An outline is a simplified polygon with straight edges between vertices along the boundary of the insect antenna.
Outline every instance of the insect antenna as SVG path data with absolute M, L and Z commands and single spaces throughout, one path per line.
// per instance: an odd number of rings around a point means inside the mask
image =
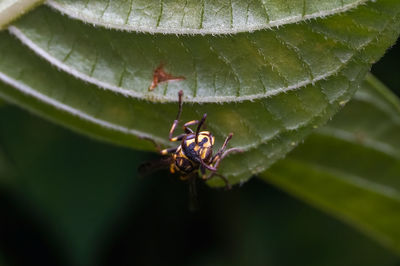
M 179 101 L 178 103 L 179 107 L 177 115 L 176 120 L 180 120 L 180 118 L 182 111 L 183 103 L 182 99 L 183 95 L 183 91 L 181 89 L 178 93 L 178 97 Z
M 181 89 L 178 94 L 179 102 L 178 101 L 178 106 L 179 106 L 177 115 L 175 120 L 174 121 L 169 133 L 169 140 L 171 141 L 175 141 L 177 140 L 172 137 L 175 130 L 179 122 L 181 116 L 183 104 L 182 98 L 183 96 L 183 92 Z

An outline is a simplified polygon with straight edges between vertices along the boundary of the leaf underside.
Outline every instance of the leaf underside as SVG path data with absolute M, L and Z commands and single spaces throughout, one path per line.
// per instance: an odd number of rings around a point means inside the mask
M 398 228 L 400 221 L 400 142 L 399 136 L 400 126 L 400 104 L 397 97 L 370 75 L 350 103 L 327 125 L 309 136 L 306 141 L 284 159 L 271 167 L 267 172 L 262 174 L 261 178 L 317 206 L 346 221 L 375 238 L 396 252 L 400 252 L 400 232 Z
M 252 31 L 302 21 L 308 19 L 322 17 L 343 12 L 367 1 L 365 0 L 271 0 L 267 1 L 239 0 L 224 0 L 220 1 L 208 0 L 180 0 L 170 1 L 148 0 L 124 1 L 78 0 L 49 0 L 47 4 L 63 13 L 77 19 L 110 28 L 120 29 L 128 31 L 156 32 L 161 33 L 210 34 L 222 34 Z
M 0 30 L 5 29 L 11 22 L 24 14 L 35 7 L 45 1 L 43 0 L 3 0 L 1 1 L 0 2 Z
M 0 45 L 0 78 L 5 84 L 0 85 L 0 96 L 67 126 L 105 140 L 139 149 L 150 149 L 151 143 L 140 138 L 149 138 L 163 145 L 174 146 L 167 141 L 167 135 L 177 111 L 177 92 L 182 89 L 185 96 L 184 100 L 183 121 L 201 118 L 203 113 L 208 113 L 207 128 L 217 137 L 217 147 L 231 131 L 235 134 L 229 146 L 242 148 L 245 152 L 227 157 L 221 165 L 221 173 L 229 177 L 231 183 L 243 182 L 251 176 L 264 170 L 289 151 L 310 132 L 324 123 L 342 106 L 348 101 L 360 84 L 369 68 L 395 40 L 400 30 L 399 20 L 400 2 L 393 0 L 378 0 L 332 16 L 250 33 L 246 32 L 223 36 L 203 35 L 170 35 L 123 32 L 94 27 L 76 20 L 72 20 L 47 7 L 39 8 L 10 27 L 10 34 L 2 33 Z M 149 92 L 153 71 L 160 63 L 164 63 L 166 71 L 175 76 L 184 76 L 186 80 L 159 84 L 154 91 Z

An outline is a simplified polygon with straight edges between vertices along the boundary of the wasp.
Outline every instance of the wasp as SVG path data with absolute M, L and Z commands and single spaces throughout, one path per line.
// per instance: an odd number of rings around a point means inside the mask
M 192 185 L 190 189 L 194 190 L 195 179 L 199 177 L 203 180 L 208 180 L 216 176 L 221 178 L 225 183 L 226 189 L 231 189 L 231 186 L 227 178 L 217 172 L 221 161 L 229 154 L 235 152 L 241 152 L 241 150 L 237 148 L 226 149 L 229 142 L 233 136 L 233 133 L 228 134 L 221 148 L 213 155 L 213 149 L 215 142 L 215 137 L 208 131 L 202 130 L 208 114 L 204 114 L 200 120 L 194 120 L 187 122 L 183 125 L 183 129 L 184 133 L 177 136 L 173 136 L 181 118 L 183 103 L 183 91 L 181 90 L 178 94 L 178 112 L 169 132 L 169 140 L 172 142 L 180 142 L 180 145 L 174 148 L 165 149 L 160 151 L 161 155 L 168 156 L 163 160 L 163 164 L 168 163 L 169 167 L 171 173 L 179 173 L 181 180 L 190 180 Z M 146 166 L 153 169 L 157 168 L 154 164 Z M 195 131 L 189 127 L 197 125 L 197 127 Z

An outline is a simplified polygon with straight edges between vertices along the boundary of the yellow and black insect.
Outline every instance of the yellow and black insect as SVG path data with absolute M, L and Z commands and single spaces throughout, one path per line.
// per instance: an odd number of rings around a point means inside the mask
M 226 138 L 222 146 L 214 156 L 213 153 L 213 148 L 215 141 L 215 137 L 208 131 L 201 131 L 202 128 L 207 117 L 207 114 L 204 114 L 201 120 L 193 120 L 186 123 L 183 126 L 184 133 L 177 136 L 173 137 L 174 132 L 179 122 L 181 116 L 183 103 L 183 91 L 179 91 L 178 96 L 178 103 L 179 107 L 177 116 L 172 125 L 169 134 L 169 140 L 175 142 L 180 141 L 181 143 L 178 147 L 174 148 L 165 149 L 159 152 L 163 155 L 171 155 L 162 161 L 169 164 L 170 172 L 175 173 L 177 172 L 181 174 L 181 180 L 190 180 L 193 185 L 196 179 L 199 175 L 202 180 L 208 180 L 216 176 L 217 176 L 224 180 L 227 189 L 230 189 L 231 187 L 227 178 L 217 173 L 219 165 L 222 159 L 232 152 L 240 152 L 241 150 L 236 148 L 226 149 L 228 143 L 231 139 L 234 133 L 230 133 Z M 197 128 L 195 132 L 189 127 L 197 124 Z M 156 168 L 154 164 L 147 167 L 155 170 Z
M 186 180 L 194 173 L 196 174 L 199 169 L 201 175 L 200 176 L 203 180 L 207 180 L 215 176 L 218 176 L 224 180 L 227 188 L 229 189 L 230 185 L 227 178 L 217 173 L 218 167 L 223 158 L 230 153 L 240 151 L 236 148 L 233 148 L 226 150 L 226 147 L 233 135 L 233 132 L 228 135 L 219 151 L 213 156 L 213 148 L 215 141 L 215 137 L 208 131 L 200 131 L 208 115 L 204 114 L 201 120 L 193 120 L 186 123 L 183 126 L 184 133 L 173 138 L 173 134 L 179 122 L 182 111 L 182 107 L 183 103 L 182 99 L 183 95 L 183 91 L 179 91 L 178 95 L 179 99 L 178 103 L 179 105 L 177 116 L 173 123 L 169 133 L 169 140 L 174 142 L 177 141 L 181 141 L 181 144 L 175 148 L 166 149 L 161 151 L 162 155 L 172 154 L 173 160 L 170 165 L 170 172 L 172 173 L 179 172 L 181 175 L 181 179 Z M 188 126 L 198 125 L 195 132 Z M 206 169 L 210 171 L 209 175 L 206 173 Z

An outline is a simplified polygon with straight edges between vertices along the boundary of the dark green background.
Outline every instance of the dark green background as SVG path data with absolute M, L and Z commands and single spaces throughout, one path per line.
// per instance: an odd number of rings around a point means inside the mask
M 5 105 L 0 108 L 0 214 L 0 265 L 48 265 L 281 265 L 341 265 L 400 265 L 400 258 L 350 227 L 329 216 L 254 178 L 247 183 L 230 191 L 214 190 L 199 183 L 199 195 L 200 209 L 196 212 L 189 212 L 188 205 L 187 185 L 165 171 L 140 180 L 136 172 L 139 164 L 158 157 L 156 155 L 132 150 L 94 141 L 47 122 L 13 106 Z M 400 44 L 388 51 L 384 58 L 373 67 L 373 73 L 400 96 L 400 78 L 398 74 L 400 61 Z

